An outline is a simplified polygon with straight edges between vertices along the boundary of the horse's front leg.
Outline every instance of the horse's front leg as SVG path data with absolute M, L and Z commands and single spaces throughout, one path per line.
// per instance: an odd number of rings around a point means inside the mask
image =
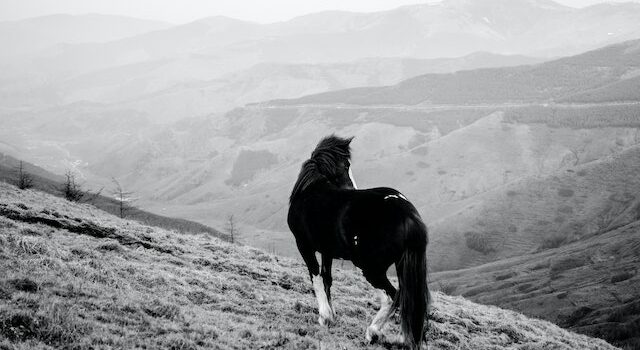
M 332 265 L 333 257 L 328 254 L 322 254 L 322 259 L 321 274 L 323 285 L 324 290 L 327 297 L 327 301 L 329 309 L 330 317 L 326 319 L 329 323 L 333 323 L 335 320 L 335 312 L 332 303 L 331 293 L 332 279 Z
M 334 314 L 329 301 L 330 297 L 328 295 L 331 281 L 329 283 L 329 287 L 327 288 L 323 277 L 324 273 L 321 273 L 319 265 L 314 251 L 300 241 L 298 241 L 298 248 L 307 266 L 318 305 L 319 316 L 318 320 L 319 324 L 323 326 L 331 324 L 334 320 Z M 329 281 L 330 279 L 330 264 L 329 266 Z

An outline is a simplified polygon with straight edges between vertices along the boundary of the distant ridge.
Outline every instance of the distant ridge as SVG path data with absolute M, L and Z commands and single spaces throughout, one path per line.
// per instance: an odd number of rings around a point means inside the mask
M 366 106 L 373 105 L 468 104 L 519 103 L 564 101 L 571 102 L 577 101 L 589 102 L 588 95 L 595 95 L 592 102 L 640 101 L 640 91 L 624 89 L 625 84 L 638 84 L 636 80 L 640 61 L 640 40 L 633 40 L 580 54 L 535 65 L 518 67 L 491 68 L 445 74 L 429 74 L 413 78 L 388 87 L 366 87 L 335 91 L 303 97 L 298 99 L 278 100 L 263 103 L 266 105 L 345 104 Z M 607 89 L 616 89 L 612 94 L 607 93 Z M 617 99 L 624 96 L 622 100 Z
M 0 22 L 0 44 L 3 49 L 0 53 L 0 58 L 22 55 L 59 44 L 76 44 L 94 42 L 103 42 L 115 40 L 137 35 L 147 32 L 168 28 L 172 24 L 160 21 L 146 20 L 124 16 L 95 14 L 75 15 L 65 14 L 54 14 L 20 20 L 4 21 Z

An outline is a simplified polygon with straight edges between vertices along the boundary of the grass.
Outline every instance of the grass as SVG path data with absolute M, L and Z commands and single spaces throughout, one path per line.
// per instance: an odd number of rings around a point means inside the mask
M 256 249 L 231 244 L 206 234 L 186 234 L 147 226 L 118 218 L 86 204 L 69 203 L 59 198 L 31 190 L 21 191 L 12 186 L 0 184 L 0 271 L 6 272 L 0 276 L 0 349 L 41 349 L 62 348 L 85 349 L 106 348 L 199 349 L 401 349 L 402 345 L 389 341 L 370 346 L 364 342 L 364 332 L 378 305 L 374 291 L 357 272 L 335 269 L 333 299 L 338 316 L 337 325 L 327 329 L 318 325 L 315 301 L 305 267 L 297 261 L 268 254 Z M 473 303 L 461 297 L 451 297 L 435 291 L 428 335 L 430 349 L 544 348 L 563 349 L 614 349 L 605 342 L 566 331 L 548 322 L 529 318 L 515 312 Z M 397 335 L 399 326 L 396 319 L 387 327 L 388 335 Z

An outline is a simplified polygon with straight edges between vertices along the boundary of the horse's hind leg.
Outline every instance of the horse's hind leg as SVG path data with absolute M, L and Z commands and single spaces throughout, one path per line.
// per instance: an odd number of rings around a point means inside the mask
M 370 274 L 365 273 L 365 277 L 374 287 L 379 294 L 381 306 L 379 310 L 373 319 L 370 325 L 367 329 L 365 335 L 366 340 L 370 343 L 374 342 L 383 336 L 382 330 L 384 326 L 393 312 L 393 300 L 396 294 L 396 290 L 388 279 L 385 272 L 382 273 Z
M 334 319 L 334 314 L 329 302 L 329 300 L 325 291 L 325 283 L 320 273 L 320 267 L 316 258 L 315 252 L 299 242 L 298 242 L 298 248 L 308 268 L 314 291 L 318 304 L 319 316 L 318 321 L 320 325 L 324 326 L 333 323 Z

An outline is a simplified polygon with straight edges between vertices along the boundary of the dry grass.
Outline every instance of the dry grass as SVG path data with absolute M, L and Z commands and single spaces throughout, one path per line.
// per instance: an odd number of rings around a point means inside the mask
M 21 191 L 0 183 L 0 272 L 0 349 L 101 348 L 204 349 L 320 349 L 402 348 L 393 342 L 369 346 L 364 341 L 364 330 L 375 312 L 374 292 L 359 274 L 346 270 L 336 270 L 334 282 L 334 301 L 338 316 L 338 324 L 330 329 L 317 325 L 316 305 L 304 266 L 295 260 L 274 256 L 252 248 L 233 245 L 207 235 L 187 235 L 146 226 L 114 217 L 87 205 L 72 204 L 58 198 L 32 191 Z M 518 313 L 472 303 L 462 298 L 434 293 L 434 307 L 428 337 L 431 349 L 545 348 L 560 349 L 611 349 L 605 342 L 569 332 L 547 322 L 528 318 Z M 392 335 L 398 333 L 398 325 L 393 321 L 387 331 Z

